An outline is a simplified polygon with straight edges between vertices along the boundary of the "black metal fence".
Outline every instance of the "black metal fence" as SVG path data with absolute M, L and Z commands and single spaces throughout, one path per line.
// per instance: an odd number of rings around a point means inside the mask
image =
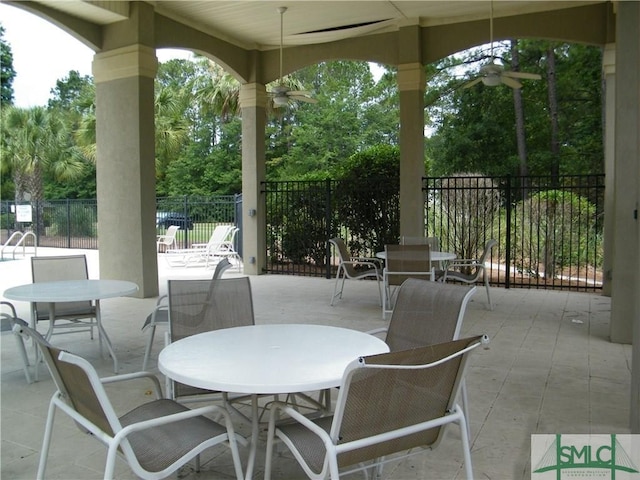
M 604 184 L 604 175 L 551 177 L 505 177 L 495 178 L 468 176 L 422 179 L 425 198 L 425 235 L 440 237 L 442 250 L 455 252 L 459 258 L 474 258 L 480 255 L 487 241 L 494 237 L 499 245 L 492 252 L 490 263 L 491 283 L 495 285 L 598 291 L 602 285 L 602 239 Z M 399 200 L 396 179 L 379 179 L 359 186 L 345 185 L 337 181 L 265 182 L 264 189 L 267 217 L 267 272 L 299 275 L 330 276 L 336 271 L 336 259 L 326 240 L 336 235 L 345 238 L 353 256 L 372 256 L 387 243 L 399 243 Z
M 0 237 L 3 245 L 14 231 L 33 231 L 36 235 L 38 246 L 65 248 L 98 249 L 97 214 L 97 203 L 95 199 L 83 200 L 67 200 L 32 202 L 28 205 L 31 211 L 30 221 L 20 222 L 19 205 L 16 209 L 14 202 L 4 201 L 0 204 Z M 169 224 L 176 222 L 182 227 L 177 236 L 177 247 L 185 248 L 194 243 L 206 243 L 217 224 L 230 223 L 241 227 L 241 213 L 242 195 L 229 195 L 227 196 L 203 197 L 192 196 L 163 198 L 156 199 L 156 222 L 159 233 L 164 231 Z
M 491 283 L 495 285 L 594 291 L 602 287 L 602 234 L 604 203 L 604 175 L 551 177 L 498 177 L 457 176 L 442 178 L 428 177 L 423 179 L 425 206 L 425 236 L 439 236 L 442 250 L 455 252 L 460 259 L 478 257 L 488 239 L 499 241 L 490 258 Z M 263 189 L 266 212 L 266 272 L 329 277 L 335 273 L 337 262 L 327 240 L 335 236 L 344 237 L 353 255 L 372 256 L 386 244 L 399 242 L 399 206 L 398 179 L 383 178 L 354 185 L 332 180 L 314 181 L 264 182 Z M 98 248 L 96 200 L 63 200 L 34 203 L 32 224 L 18 224 L 12 203 L 4 201 L 0 204 L 1 240 L 3 244 L 14 230 L 29 228 L 36 232 L 39 246 L 70 248 Z M 157 198 L 157 222 L 161 223 L 168 213 L 176 216 L 188 227 L 179 231 L 178 246 L 185 247 L 193 243 L 206 242 L 217 223 L 232 223 L 242 228 L 242 195 L 230 196 Z M 239 241 L 238 250 L 242 255 L 242 245 Z
M 602 289 L 602 241 L 604 206 L 604 175 L 551 177 L 547 176 L 512 177 L 493 178 L 469 176 L 424 179 L 427 236 L 439 236 L 443 250 L 456 252 L 459 258 L 473 258 L 478 256 L 488 239 L 497 239 L 498 245 L 492 252 L 490 267 L 491 283 L 496 285 L 579 290 L 588 291 Z

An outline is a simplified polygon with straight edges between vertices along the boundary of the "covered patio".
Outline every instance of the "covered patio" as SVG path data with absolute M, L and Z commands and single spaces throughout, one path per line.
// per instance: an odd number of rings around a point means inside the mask
M 242 192 L 246 207 L 242 215 L 245 273 L 261 275 L 266 259 L 266 223 L 262 183 L 266 178 L 265 151 L 265 114 L 269 97 L 266 86 L 280 76 L 314 63 L 338 59 L 355 59 L 385 64 L 397 68 L 400 127 L 400 235 L 420 235 L 425 229 L 421 180 L 424 175 L 424 121 L 425 65 L 456 52 L 490 41 L 489 15 L 494 18 L 493 39 L 540 38 L 597 45 L 603 48 L 604 121 L 606 190 L 603 263 L 605 275 L 604 292 L 612 296 L 607 336 L 611 341 L 636 345 L 631 380 L 629 425 L 635 433 L 640 432 L 640 296 L 640 223 L 637 216 L 640 199 L 640 127 L 640 41 L 640 3 L 629 1 L 454 1 L 288 2 L 208 2 L 172 1 L 68 2 L 4 0 L 55 24 L 95 51 L 93 67 L 96 97 L 98 227 L 100 238 L 100 278 L 129 280 L 140 286 L 139 297 L 155 297 L 158 293 L 159 268 L 155 254 L 155 171 L 154 80 L 157 70 L 156 48 L 184 48 L 205 55 L 233 74 L 241 83 L 239 103 L 242 114 Z M 279 6 L 288 6 L 282 63 L 279 51 Z
M 612 343 L 608 339 L 611 298 L 592 294 L 536 290 L 492 288 L 495 310 L 487 310 L 483 291 L 479 289 L 467 308 L 462 336 L 485 333 L 491 337 L 490 348 L 474 355 L 467 379 L 471 412 L 473 470 L 476 478 L 529 479 L 531 470 L 530 435 L 536 433 L 629 433 L 629 407 L 631 360 L 631 346 Z M 340 326 L 365 331 L 387 324 L 381 319 L 375 282 L 347 281 L 343 299 L 329 307 L 334 280 L 276 275 L 251 276 L 257 323 L 308 323 Z M 36 474 L 49 398 L 55 389 L 49 374 L 40 367 L 40 381 L 27 385 L 11 332 L 1 332 L 1 438 L 0 477 L 31 480 Z M 107 450 L 78 430 L 68 416 L 57 415 L 54 430 L 54 446 L 49 457 L 48 478 L 73 479 L 101 478 Z M 140 370 L 147 335 L 139 329 L 157 299 L 116 298 L 103 301 L 103 319 L 125 373 Z M 383 478 L 396 480 L 429 478 L 440 479 L 464 478 L 459 447 L 459 429 L 452 427 L 443 446 L 437 452 L 426 452 L 386 466 Z M 112 375 L 112 362 L 98 354 L 97 340 L 89 341 L 87 333 L 58 336 L 55 344 L 87 358 L 103 376 Z M 196 474 L 188 467 L 180 472 L 179 478 L 225 479 L 233 477 L 233 468 L 225 447 L 207 454 L 202 473 Z M 13 285 L 31 282 L 29 258 L 0 263 L 0 292 Z M 213 271 L 201 268 L 171 268 L 159 257 L 160 291 L 164 294 L 167 278 L 208 278 Z M 116 408 L 125 410 L 148 399 L 145 383 L 138 389 L 110 389 Z M 285 455 L 275 458 L 273 478 L 305 478 L 295 461 Z M 98 251 L 81 251 L 87 254 L 90 278 L 97 278 L 100 270 Z M 156 360 L 163 343 L 162 334 L 157 334 L 150 368 L 157 373 Z M 120 463 L 115 473 L 119 479 L 135 478 L 127 466 Z M 261 446 L 254 478 L 263 478 L 264 450 Z M 28 303 L 14 302 L 22 318 L 28 318 Z M 39 249 L 39 255 L 70 254 L 69 250 Z M 239 275 L 234 271 L 226 271 L 225 276 Z M 248 432 L 238 423 L 243 434 Z M 362 478 L 354 474 L 346 478 Z

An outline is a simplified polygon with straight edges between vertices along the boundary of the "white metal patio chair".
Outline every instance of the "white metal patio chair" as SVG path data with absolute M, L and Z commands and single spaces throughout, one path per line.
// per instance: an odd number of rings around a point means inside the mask
M 168 301 L 168 295 L 165 294 L 160 296 L 157 301 L 154 309 L 147 317 L 142 327 L 143 331 L 147 329 L 149 330 L 149 335 L 143 360 L 142 371 L 146 370 L 151 353 L 154 340 L 156 327 L 159 325 L 167 325 L 169 320 Z M 226 258 L 217 263 L 212 279 L 213 280 L 221 278 L 223 273 L 232 266 L 230 262 Z
M 375 278 L 378 286 L 380 301 L 382 305 L 382 295 L 380 283 L 382 279 L 382 265 L 380 260 L 375 258 L 361 257 L 352 257 L 343 239 L 339 238 L 333 238 L 328 241 L 334 245 L 339 256 L 339 263 L 336 275 L 336 280 L 333 293 L 330 304 L 332 307 L 336 298 L 342 298 L 345 280 L 348 278 L 353 279 Z M 338 290 L 338 284 L 341 283 L 339 291 Z
M 493 306 L 490 295 L 489 276 L 487 272 L 487 268 L 486 263 L 491 253 L 492 248 L 497 245 L 497 240 L 491 239 L 486 244 L 483 253 L 479 258 L 473 259 L 462 259 L 456 260 L 450 263 L 444 272 L 442 278 L 443 283 L 450 280 L 472 284 L 481 281 L 484 283 L 487 295 L 487 305 L 489 310 L 493 310 Z
M 457 340 L 460 334 L 467 305 L 470 299 L 476 292 L 476 286 L 471 287 L 435 282 L 413 278 L 409 278 L 403 282 L 399 289 L 394 307 L 388 327 L 380 328 L 367 332 L 376 335 L 386 333 L 385 342 L 389 347 L 391 352 L 398 351 Z M 467 421 L 467 434 L 471 442 L 471 435 L 467 394 L 464 383 L 461 389 L 461 402 Z
M 429 245 L 431 251 L 440 251 L 440 239 L 437 237 L 430 237 L 408 236 L 401 236 L 400 243 L 402 245 Z M 442 261 L 432 261 L 432 266 L 436 271 L 436 278 L 438 275 L 438 271 L 442 269 Z
M 180 227 L 176 225 L 172 225 L 167 228 L 165 233 L 161 235 L 157 235 L 157 252 L 160 252 L 163 247 L 166 252 L 167 249 L 176 248 L 176 234 Z
M 172 400 L 163 398 L 158 378 L 147 372 L 142 372 L 99 378 L 93 366 L 86 360 L 78 356 L 51 346 L 38 332 L 25 326 L 25 331 L 37 343 L 57 388 L 50 401 L 37 477 L 44 479 L 50 446 L 52 442 L 55 412 L 60 410 L 72 418 L 80 429 L 104 444 L 107 448 L 104 479 L 114 478 L 115 461 L 118 455 L 126 461 L 136 476 L 148 479 L 157 479 L 167 477 L 193 459 L 199 471 L 199 456 L 206 449 L 221 444 L 227 444 L 231 450 L 236 478 L 242 478 L 242 469 L 237 443 L 246 443 L 245 439 L 236 435 L 229 414 L 225 409 L 212 405 L 196 409 L 190 409 Z M 122 415 L 117 414 L 107 394 L 105 385 L 147 378 L 150 382 L 156 398 Z M 224 422 L 223 426 L 204 415 L 217 414 Z
M 14 306 L 12 303 L 5 301 L 0 301 L 0 307 L 2 307 L 2 311 L 0 311 L 0 319 L 8 321 L 16 340 L 16 344 L 19 354 L 26 380 L 29 384 L 33 382 L 29 368 L 30 364 L 25 346 L 23 328 L 29 325 L 25 320 L 18 317 Z M 38 380 L 38 372 L 37 355 L 34 368 L 35 380 Z
M 408 278 L 419 278 L 433 280 L 435 279 L 435 271 L 431 263 L 430 248 L 428 244 L 410 245 L 399 245 L 391 244 L 385 246 L 386 261 L 382 276 L 383 278 L 383 290 L 382 317 L 385 318 L 386 314 L 392 312 L 393 308 L 395 294 L 399 286 Z
M 340 387 L 336 407 L 333 415 L 311 420 L 284 403 L 274 402 L 269 420 L 265 469 L 265 480 L 270 480 L 274 445 L 276 437 L 289 449 L 310 479 L 337 479 L 343 474 L 369 469 L 379 474 L 384 463 L 421 452 L 422 448 L 436 450 L 442 440 L 447 424 L 456 423 L 466 432 L 466 420 L 462 409 L 455 403 L 463 381 L 470 353 L 483 343 L 488 343 L 488 336 L 477 336 L 450 342 L 356 359 L 345 370 Z M 467 435 L 462 434 L 461 440 L 466 478 L 473 479 L 470 446 Z M 279 425 L 275 422 L 284 415 L 291 417 Z M 401 452 L 402 456 L 385 457 Z
M 168 280 L 168 293 L 169 331 L 165 333 L 165 345 L 191 335 L 219 329 L 241 326 L 255 325 L 251 286 L 249 277 L 237 277 L 212 280 Z M 178 399 L 184 402 L 206 401 L 213 395 L 220 398 L 221 392 L 214 392 L 189 386 L 167 379 L 167 394 L 169 398 Z
M 53 334 L 84 332 L 88 331 L 93 340 L 93 329 L 97 328 L 96 307 L 94 301 L 78 301 L 76 302 L 55 302 L 54 322 L 50 322 L 45 338 L 49 340 Z M 51 281 L 82 280 L 88 279 L 88 271 L 86 255 L 71 255 L 67 256 L 51 256 L 31 257 L 32 279 L 34 283 Z M 38 322 L 50 320 L 49 303 L 33 302 L 31 306 L 31 328 L 35 329 Z M 54 329 L 64 330 L 54 333 Z M 98 335 L 101 341 L 100 332 L 98 328 Z

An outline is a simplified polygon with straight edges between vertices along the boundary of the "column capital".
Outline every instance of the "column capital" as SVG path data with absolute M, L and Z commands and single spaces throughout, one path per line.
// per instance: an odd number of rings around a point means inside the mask
M 425 88 L 426 78 L 424 68 L 421 63 L 409 63 L 398 65 L 398 69 L 397 80 L 399 91 L 416 90 L 424 90 Z
M 107 82 L 120 79 L 143 76 L 144 77 L 155 78 L 157 72 L 158 62 L 154 48 L 139 44 L 135 44 L 99 53 L 94 56 L 92 68 L 95 83 Z
M 268 97 L 265 86 L 259 83 L 247 83 L 241 85 L 239 96 L 239 102 L 240 108 L 253 107 L 259 107 L 266 108 L 268 99 Z

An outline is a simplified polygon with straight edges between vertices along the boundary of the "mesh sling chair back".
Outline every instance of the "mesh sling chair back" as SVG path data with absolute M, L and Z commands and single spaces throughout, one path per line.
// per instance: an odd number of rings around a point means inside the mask
M 39 333 L 25 326 L 25 331 L 37 343 L 57 388 L 50 401 L 37 477 L 44 478 L 49 450 L 52 441 L 55 410 L 61 410 L 73 419 L 79 428 L 104 444 L 108 448 L 104 474 L 105 479 L 113 479 L 116 459 L 119 455 L 128 463 L 135 475 L 149 479 L 165 478 L 192 459 L 196 458 L 196 469 L 199 469 L 199 454 L 205 450 L 219 444 L 228 444 L 231 450 L 236 478 L 242 478 L 242 469 L 237 445 L 238 441 L 244 443 L 244 439 L 236 435 L 228 412 L 222 408 L 212 405 L 192 410 L 172 400 L 163 398 L 158 378 L 147 372 L 141 372 L 101 378 L 89 362 L 78 356 L 51 346 Z M 140 380 L 150 381 L 157 399 L 141 405 L 119 417 L 109 399 L 104 385 L 118 382 Z M 224 426 L 204 416 L 211 414 L 220 415 L 224 420 Z
M 329 240 L 334 246 L 339 256 L 339 263 L 336 275 L 336 279 L 330 305 L 333 305 L 336 298 L 342 298 L 345 280 L 348 278 L 353 279 L 375 278 L 378 286 L 380 302 L 382 303 L 382 295 L 380 283 L 382 279 L 382 265 L 380 260 L 375 258 L 361 257 L 352 257 L 348 249 L 344 240 L 340 238 L 333 238 Z M 337 288 L 340 283 L 340 289 Z
M 487 297 L 487 305 L 490 310 L 494 310 L 490 295 L 489 276 L 487 271 L 486 262 L 489 258 L 492 248 L 497 245 L 497 240 L 491 239 L 486 244 L 483 252 L 479 258 L 471 259 L 457 259 L 449 264 L 443 274 L 442 281 L 452 280 L 472 284 L 482 280 L 485 286 Z
M 430 237 L 408 236 L 401 236 L 400 245 L 419 245 L 424 244 L 429 245 L 431 251 L 440 251 L 440 241 L 439 237 Z M 438 271 L 442 270 L 442 261 L 432 261 L 432 266 L 436 271 L 436 277 L 438 277 Z
M 169 317 L 169 330 L 166 343 L 173 342 L 192 335 L 219 329 L 241 326 L 246 326 L 255 324 L 251 287 L 249 277 L 237 277 L 212 280 L 168 280 Z M 204 400 L 203 395 L 218 393 L 209 391 L 167 380 L 167 390 L 171 398 L 185 397 L 184 401 L 197 400 Z
M 85 255 L 71 255 L 64 256 L 31 257 L 32 277 L 33 283 L 55 281 L 78 280 L 88 280 L 87 260 Z M 87 330 L 93 340 L 93 328 L 97 328 L 96 307 L 94 301 L 79 301 L 75 302 L 55 302 L 54 322 L 50 322 L 46 336 L 48 340 L 53 334 L 82 332 Z M 50 320 L 49 303 L 31 302 L 31 327 L 35 329 L 37 322 Z M 68 330 L 55 333 L 53 329 Z M 65 323 L 58 323 L 61 319 Z
M 394 309 L 388 327 L 374 330 L 368 332 L 374 334 L 386 332 L 385 342 L 389 345 L 390 351 L 397 351 L 425 346 L 454 340 L 459 337 L 467 305 L 476 288 L 430 281 L 420 279 L 410 278 L 403 282 L 398 291 Z
M 168 324 L 168 295 L 161 295 L 157 300 L 155 308 L 147 317 L 142 327 L 143 331 L 147 329 L 149 330 L 149 335 L 143 360 L 142 370 L 146 370 L 151 353 L 152 348 L 155 335 L 155 330 L 158 325 L 164 325 Z M 212 279 L 214 280 L 220 278 L 224 272 L 232 266 L 228 259 L 224 258 L 216 266 Z
M 270 480 L 271 464 L 275 437 L 279 438 L 290 450 L 309 478 L 314 479 L 328 478 L 338 479 L 340 475 L 370 468 L 381 468 L 386 456 L 399 452 L 406 452 L 418 446 L 435 450 L 442 439 L 446 425 L 456 422 L 465 432 L 466 424 L 464 413 L 455 402 L 464 376 L 470 353 L 489 339 L 484 336 L 476 336 L 446 343 L 361 358 L 351 363 L 344 372 L 335 410 L 332 416 L 312 420 L 280 402 L 274 403 L 269 420 L 265 480 Z M 469 441 L 466 435 L 460 435 L 467 479 L 473 478 Z M 292 420 L 276 427 L 276 420 L 285 412 Z
M 373 330 L 367 333 L 376 334 L 386 333 L 385 341 L 392 352 L 421 347 L 455 340 L 459 338 L 468 302 L 476 290 L 475 286 L 470 287 L 429 281 L 420 279 L 408 278 L 399 288 L 395 305 L 388 327 Z M 461 402 L 467 421 L 467 435 L 471 441 L 468 401 L 466 387 L 463 383 L 461 391 Z
M 386 263 L 383 272 L 383 296 L 382 315 L 384 319 L 386 314 L 392 312 L 393 308 L 395 288 L 399 286 L 408 278 L 419 278 L 433 280 L 435 279 L 435 273 L 431 263 L 430 248 L 428 244 L 410 245 L 397 245 L 392 244 L 385 245 L 386 259 Z

